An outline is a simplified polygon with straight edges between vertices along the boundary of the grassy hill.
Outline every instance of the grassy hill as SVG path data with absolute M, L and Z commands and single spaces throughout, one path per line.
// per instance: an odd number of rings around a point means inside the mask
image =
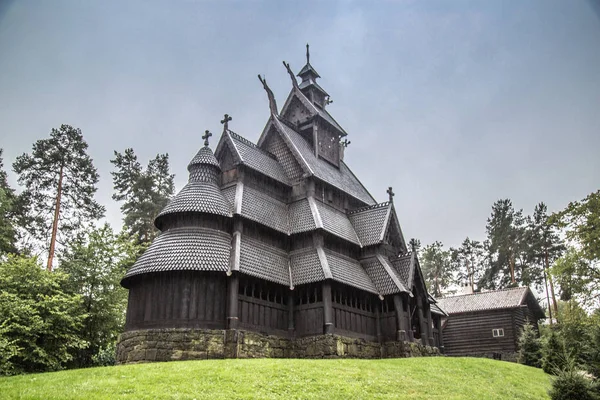
M 371 360 L 307 360 L 285 359 L 223 360 L 172 362 L 85 369 L 0 378 L 0 398 L 47 399 L 157 399 L 350 399 L 395 398 L 418 399 L 548 399 L 547 392 L 550 386 L 550 378 L 540 370 L 512 363 L 483 359 L 481 358 L 424 358 Z

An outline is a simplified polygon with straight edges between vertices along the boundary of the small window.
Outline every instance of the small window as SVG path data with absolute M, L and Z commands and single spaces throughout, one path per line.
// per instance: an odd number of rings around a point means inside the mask
M 498 328 L 500 329 L 493 329 L 493 337 L 502 337 L 504 336 L 504 332 L 503 328 Z

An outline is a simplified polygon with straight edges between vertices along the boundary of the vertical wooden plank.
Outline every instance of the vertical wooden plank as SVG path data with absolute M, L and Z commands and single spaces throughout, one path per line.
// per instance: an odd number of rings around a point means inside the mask
M 205 299 L 206 303 L 206 315 L 205 317 L 206 321 L 214 321 L 214 313 L 215 291 L 215 281 L 213 276 L 207 276 L 207 284 L 208 286 L 207 295 Z
M 197 299 L 198 293 L 197 289 L 198 281 L 196 272 L 190 275 L 190 297 L 188 315 L 188 320 L 196 320 L 197 316 Z
M 253 324 L 255 325 L 259 325 L 260 323 L 261 312 L 260 311 L 260 307 L 258 304 L 254 303 L 253 306 Z
M 207 289 L 208 289 L 207 285 L 206 276 L 203 274 L 199 276 L 198 286 L 199 284 L 199 291 L 197 311 L 198 315 L 198 321 L 206 321 L 206 305 Z

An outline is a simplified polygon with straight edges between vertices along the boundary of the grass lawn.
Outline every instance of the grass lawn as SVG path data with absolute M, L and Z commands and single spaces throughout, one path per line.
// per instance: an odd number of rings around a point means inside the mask
M 421 358 L 370 360 L 306 360 L 292 359 L 208 360 L 143 364 L 74 370 L 0 378 L 0 398 L 47 399 L 316 399 L 389 399 L 396 398 L 419 399 L 549 399 L 547 392 L 550 386 L 550 378 L 542 370 L 511 363 L 487 359 L 431 357 Z

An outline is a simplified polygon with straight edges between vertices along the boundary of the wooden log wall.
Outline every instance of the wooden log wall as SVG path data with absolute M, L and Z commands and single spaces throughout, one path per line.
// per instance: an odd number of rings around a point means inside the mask
M 476 355 L 488 354 L 496 352 L 501 353 L 512 353 L 517 351 L 516 344 L 516 339 L 514 327 L 514 316 L 515 310 L 511 309 L 507 310 L 483 311 L 475 313 L 456 314 L 449 317 L 443 332 L 445 349 L 445 353 L 449 355 L 467 355 L 471 354 Z M 498 329 L 501 328 L 504 330 L 504 337 L 493 337 L 493 329 Z
M 150 274 L 142 276 L 132 283 L 130 288 L 126 323 L 125 330 L 157 328 L 196 327 L 200 328 L 219 329 L 225 328 L 226 301 L 226 280 L 224 275 L 191 271 L 173 271 L 175 272 Z

